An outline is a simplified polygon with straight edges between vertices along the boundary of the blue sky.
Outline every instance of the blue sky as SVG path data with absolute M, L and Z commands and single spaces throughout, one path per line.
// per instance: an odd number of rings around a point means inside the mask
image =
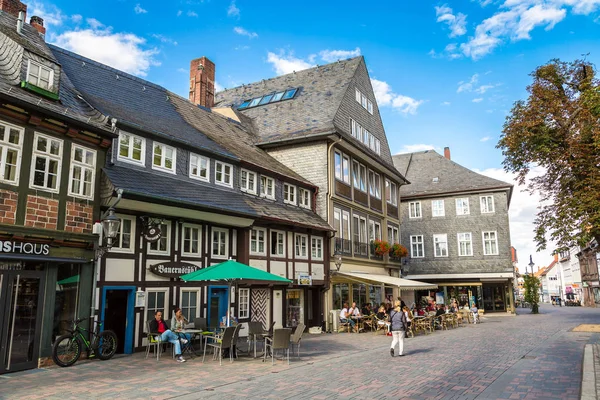
M 428 0 L 363 2 L 311 1 L 297 2 L 232 0 L 143 1 L 112 0 L 86 2 L 58 1 L 28 1 L 28 16 L 38 15 L 46 19 L 47 41 L 159 84 L 187 98 L 189 60 L 205 55 L 216 63 L 217 87 L 228 88 L 356 55 L 365 57 L 373 83 L 392 153 L 435 148 L 440 154 L 445 146 L 450 147 L 453 161 L 499 179 L 512 180 L 501 168 L 502 154 L 495 148 L 506 116 L 515 100 L 526 98 L 530 71 L 554 58 L 570 61 L 589 53 L 587 59 L 599 65 L 600 56 L 600 0 L 471 0 L 432 2 Z M 511 236 L 523 262 L 532 253 L 540 266 L 551 262 L 549 251 L 535 255 L 532 232 L 536 198 L 520 193 L 516 187 L 511 207 Z

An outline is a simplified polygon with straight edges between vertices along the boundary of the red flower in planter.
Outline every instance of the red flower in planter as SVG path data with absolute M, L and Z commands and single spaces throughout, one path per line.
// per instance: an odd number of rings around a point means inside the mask
M 392 245 L 389 251 L 391 257 L 396 258 L 400 258 L 408 256 L 408 251 L 406 247 L 400 244 L 397 243 Z

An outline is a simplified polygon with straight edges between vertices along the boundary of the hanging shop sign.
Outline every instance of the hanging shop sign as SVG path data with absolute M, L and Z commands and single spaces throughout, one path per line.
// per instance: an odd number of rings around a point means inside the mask
M 143 231 L 143 236 L 146 241 L 150 243 L 154 243 L 158 241 L 162 237 L 162 233 L 160 227 L 157 225 L 149 225 L 151 226 L 146 226 Z
M 164 262 L 158 264 L 150 265 L 149 269 L 153 273 L 160 276 L 164 277 L 173 278 L 177 278 L 182 275 L 194 272 L 202 268 L 197 265 L 185 262 Z
M 24 254 L 33 255 L 48 255 L 50 251 L 50 244 L 32 243 L 28 242 L 8 241 L 0 241 L 0 253 Z
M 298 285 L 306 285 L 311 286 L 312 284 L 312 276 L 308 274 L 299 274 L 298 277 Z

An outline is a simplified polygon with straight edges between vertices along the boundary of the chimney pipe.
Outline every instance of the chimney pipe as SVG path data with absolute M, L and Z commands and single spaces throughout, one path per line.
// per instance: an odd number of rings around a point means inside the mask
M 21 34 L 22 33 L 23 23 L 24 25 L 25 14 L 23 11 L 19 11 L 17 22 L 17 33 Z
M 205 57 L 200 57 L 202 58 L 192 60 L 190 64 L 190 78 L 189 99 L 192 103 L 206 107 L 211 109 L 214 105 L 215 85 L 215 64 Z
M 444 150 L 444 157 L 449 160 L 451 160 L 450 148 L 449 147 L 445 147 Z
M 44 26 L 44 21 L 41 17 L 37 16 L 32 16 L 30 20 L 30 25 L 36 29 L 42 38 L 45 38 L 46 29 Z

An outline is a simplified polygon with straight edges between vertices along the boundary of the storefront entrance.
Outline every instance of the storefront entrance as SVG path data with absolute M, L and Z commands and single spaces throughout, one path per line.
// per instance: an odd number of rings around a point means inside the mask
M 117 334 L 118 342 L 117 353 L 133 354 L 134 316 L 134 298 L 137 287 L 131 286 L 106 286 L 102 288 L 102 305 L 100 318 L 104 323 L 102 329 L 112 330 Z
M 493 312 L 498 311 L 506 311 L 507 302 L 505 294 L 506 292 L 506 288 L 504 284 L 484 284 L 483 289 L 483 307 L 485 311 Z
M 10 271 L 0 271 L 0 374 L 9 372 L 13 372 L 37 367 L 39 353 L 44 295 L 45 273 L 36 271 Z

